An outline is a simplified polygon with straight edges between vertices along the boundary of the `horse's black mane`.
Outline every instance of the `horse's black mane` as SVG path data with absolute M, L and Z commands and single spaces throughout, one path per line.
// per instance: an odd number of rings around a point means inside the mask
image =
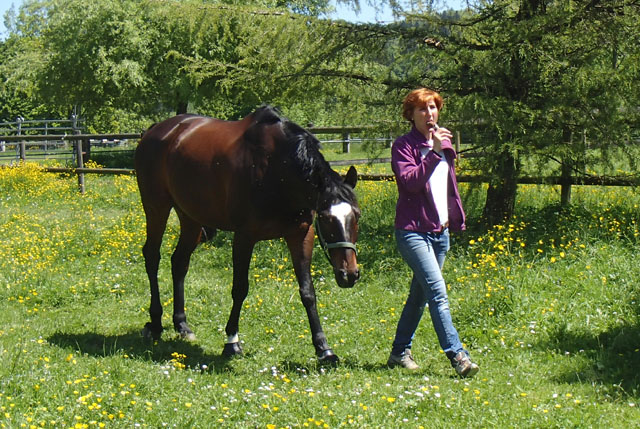
M 291 156 L 294 162 L 299 168 L 304 180 L 316 185 L 321 191 L 326 192 L 344 201 L 354 204 L 357 199 L 351 187 L 345 184 L 339 174 L 333 170 L 320 151 L 320 142 L 314 135 L 302 127 L 283 116 L 278 109 L 272 106 L 266 105 L 257 109 L 253 115 L 256 125 L 272 125 L 280 122 L 286 139 L 290 144 Z
M 289 121 L 281 113 L 276 107 L 268 105 L 263 105 L 256 110 L 253 114 L 253 118 L 256 124 L 266 125 L 270 125 L 278 122 Z

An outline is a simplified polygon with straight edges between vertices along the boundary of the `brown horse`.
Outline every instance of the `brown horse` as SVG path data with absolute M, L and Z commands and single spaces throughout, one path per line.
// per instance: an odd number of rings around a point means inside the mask
M 359 277 L 355 248 L 358 232 L 359 209 L 353 189 L 357 180 L 357 171 L 351 166 L 344 180 L 331 168 L 319 151 L 319 142 L 311 133 L 283 117 L 273 107 L 265 106 L 239 121 L 226 121 L 195 115 L 179 115 L 154 125 L 143 135 L 135 155 L 137 179 L 146 218 L 146 240 L 143 251 L 151 293 L 150 313 L 151 321 L 145 325 L 144 334 L 158 339 L 162 331 L 162 308 L 157 277 L 162 239 L 171 207 L 176 211 L 180 224 L 180 237 L 171 258 L 174 300 L 173 321 L 175 329 L 185 338 L 196 338 L 187 323 L 184 307 L 184 280 L 192 253 L 200 241 L 203 228 L 209 231 L 217 229 L 234 231 L 232 254 L 233 265 L 232 308 L 225 330 L 228 337 L 223 352 L 226 357 L 241 354 L 238 336 L 239 317 L 243 302 L 248 294 L 248 272 L 253 248 L 258 241 L 284 237 L 290 252 L 301 298 L 307 313 L 317 356 L 320 360 L 335 362 L 337 357 L 330 348 L 320 323 L 310 269 L 315 230 L 312 224 L 316 216 L 318 234 L 329 257 L 338 285 L 343 288 L 352 287 Z

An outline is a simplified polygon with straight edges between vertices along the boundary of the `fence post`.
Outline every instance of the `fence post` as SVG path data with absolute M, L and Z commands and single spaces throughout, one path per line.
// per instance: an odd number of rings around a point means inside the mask
M 91 152 L 91 147 L 90 145 L 91 143 L 89 138 L 87 138 L 82 141 L 82 146 L 84 150 L 83 155 L 83 163 L 85 163 L 90 160 Z
M 460 155 L 459 153 L 460 151 L 461 139 L 461 135 L 460 131 L 456 131 L 456 132 L 455 151 L 457 156 L 457 160 L 459 163 L 460 159 Z
M 75 113 L 71 115 L 72 125 L 72 133 L 75 134 L 80 134 L 80 130 L 78 128 L 78 119 L 76 114 Z
M 82 140 L 80 139 L 75 140 L 76 150 L 76 168 L 83 168 L 84 166 L 83 159 Z M 81 194 L 85 194 L 85 186 L 84 173 L 80 172 L 77 172 L 79 190 Z
M 23 163 L 26 159 L 26 143 L 24 140 L 19 143 L 19 158 Z M 17 135 L 22 135 L 21 130 L 22 132 L 22 123 L 25 119 L 20 116 L 19 115 L 16 119 L 17 127 Z
M 343 146 L 343 153 L 350 153 L 350 133 L 346 132 L 342 134 Z

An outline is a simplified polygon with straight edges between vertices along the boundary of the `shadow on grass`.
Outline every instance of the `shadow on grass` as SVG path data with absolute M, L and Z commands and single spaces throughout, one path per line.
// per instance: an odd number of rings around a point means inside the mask
M 284 360 L 280 363 L 279 368 L 287 372 L 301 374 L 320 374 L 329 373 L 335 370 L 346 369 L 355 371 L 357 370 L 369 372 L 376 372 L 391 371 L 395 370 L 382 363 L 365 363 L 347 358 L 345 359 L 340 359 L 337 364 L 321 363 L 317 361 L 314 362 L 308 361 L 304 363 L 290 360 Z M 422 376 L 419 371 L 414 374 Z M 406 372 L 405 374 L 413 374 L 410 372 Z
M 572 383 L 594 383 L 601 384 L 606 387 L 614 387 L 618 395 L 640 397 L 640 326 L 625 324 L 598 334 L 577 332 L 570 332 L 564 325 L 557 328 L 547 343 L 539 344 L 546 349 L 555 349 L 562 353 L 568 352 L 572 355 L 585 356 L 591 363 L 578 372 L 573 371 L 557 374 L 556 379 L 561 382 Z
M 218 373 L 232 371 L 229 359 L 222 356 L 208 353 L 196 344 L 176 337 L 158 341 L 153 341 L 142 337 L 139 331 L 132 331 L 122 335 L 103 335 L 91 332 L 77 333 L 71 333 L 57 332 L 46 339 L 49 343 L 64 349 L 71 349 L 80 353 L 95 357 L 110 357 L 126 355 L 131 359 L 146 360 L 151 362 L 165 364 L 171 361 L 177 361 L 189 368 Z

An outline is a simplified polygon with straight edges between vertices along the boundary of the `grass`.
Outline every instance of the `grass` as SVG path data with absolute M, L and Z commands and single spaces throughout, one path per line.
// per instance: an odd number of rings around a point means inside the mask
M 639 249 L 640 195 L 632 188 L 574 187 L 572 208 L 558 208 L 559 188 L 550 186 L 520 186 L 516 218 L 488 230 L 477 221 L 483 203 L 484 187 L 464 184 L 461 189 L 469 218 L 469 231 L 457 235 L 445 266 L 454 320 L 466 345 L 482 368 L 476 379 L 458 380 L 440 350 L 426 314 L 415 338 L 414 353 L 422 369 L 414 374 L 384 367 L 411 275 L 396 251 L 392 236 L 396 185 L 388 182 L 359 182 L 357 189 L 363 213 L 358 251 L 363 277 L 353 290 L 338 289 L 321 252 L 315 252 L 313 274 L 323 327 L 341 362 L 335 369 L 319 366 L 315 360 L 308 325 L 283 241 L 259 242 L 250 268 L 251 289 L 241 317 L 240 334 L 247 355 L 227 362 L 220 357 L 231 300 L 230 234 L 224 232 L 194 252 L 187 281 L 187 316 L 199 340 L 185 342 L 168 328 L 158 342 L 145 342 L 138 333 L 148 318 L 148 286 L 140 249 L 144 240 L 144 221 L 134 178 L 87 176 L 87 194 L 78 195 L 76 178 L 42 173 L 33 165 L 0 170 L 0 351 L 0 427 L 152 427 L 378 427 L 635 427 L 640 419 L 640 278 Z M 173 214 L 164 242 L 160 276 L 165 328 L 171 327 L 170 253 L 179 233 Z

